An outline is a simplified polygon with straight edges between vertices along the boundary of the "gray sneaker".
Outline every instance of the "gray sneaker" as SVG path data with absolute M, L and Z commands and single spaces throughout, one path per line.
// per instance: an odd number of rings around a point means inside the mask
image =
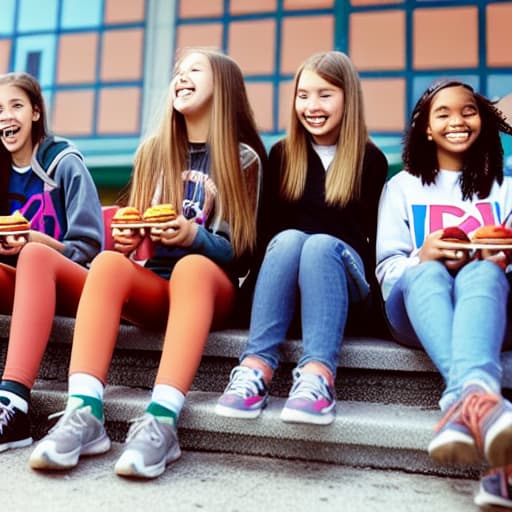
M 177 434 L 174 428 L 169 424 L 158 421 L 154 415 L 147 413 L 142 417 L 135 419 L 128 433 L 124 450 L 115 467 L 115 473 L 122 476 L 152 478 L 159 476 L 165 471 L 166 465 L 177 460 L 181 455 Z
M 107 452 L 111 446 L 111 442 L 105 430 L 103 423 L 92 414 L 89 406 L 79 408 L 61 412 L 55 415 L 62 415 L 60 420 L 38 444 L 29 458 L 29 466 L 34 469 L 67 469 L 76 466 L 81 455 L 93 455 Z

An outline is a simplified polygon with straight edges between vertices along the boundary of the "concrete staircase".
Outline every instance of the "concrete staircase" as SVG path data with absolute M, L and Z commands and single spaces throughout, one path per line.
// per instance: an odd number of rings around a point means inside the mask
M 440 416 L 437 405 L 443 386 L 440 376 L 424 352 L 405 348 L 387 339 L 349 337 L 344 342 L 339 363 L 337 379 L 337 416 L 334 424 L 324 427 L 286 424 L 280 421 L 279 414 L 291 384 L 291 371 L 300 354 L 301 343 L 290 339 L 283 352 L 283 361 L 270 388 L 271 398 L 268 406 L 257 420 L 239 420 L 219 417 L 214 414 L 215 401 L 228 381 L 230 369 L 235 365 L 245 343 L 247 331 L 234 329 L 211 333 L 200 368 L 180 419 L 179 432 L 181 448 L 319 461 L 356 466 L 399 469 L 412 472 L 475 477 L 481 468 L 440 467 L 431 462 L 426 453 L 433 428 Z M 107 428 L 113 440 L 123 441 L 131 418 L 139 416 L 146 406 L 159 362 L 162 334 L 143 330 L 129 325 L 121 325 L 105 397 Z M 35 438 L 41 437 L 49 427 L 48 414 L 63 409 L 66 397 L 67 373 L 73 327 L 73 319 L 58 317 L 55 322 L 51 338 L 33 394 L 33 425 Z M 10 317 L 0 315 L 0 363 L 4 362 Z M 512 352 L 503 354 L 506 395 L 512 387 Z

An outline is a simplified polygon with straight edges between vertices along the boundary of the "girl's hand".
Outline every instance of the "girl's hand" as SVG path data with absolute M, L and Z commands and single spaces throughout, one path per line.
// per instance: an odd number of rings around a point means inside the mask
M 0 255 L 6 256 L 10 256 L 17 255 L 21 251 L 22 247 L 28 242 L 28 237 L 25 233 L 21 235 L 5 235 L 0 237 Z
M 477 252 L 477 259 L 484 259 L 494 263 L 500 267 L 501 269 L 505 270 L 510 261 L 511 251 L 503 251 L 495 250 L 483 249 Z
M 186 219 L 183 215 L 179 215 L 176 219 L 162 224 L 161 227 L 155 227 L 151 228 L 150 237 L 153 242 L 159 242 L 165 245 L 174 246 L 189 247 L 195 239 L 199 226 L 195 221 Z
M 431 233 L 426 236 L 424 243 L 420 249 L 418 255 L 421 261 L 429 261 L 436 260 L 443 261 L 446 267 L 450 270 L 457 270 L 465 264 L 468 260 L 469 256 L 467 250 L 459 250 L 453 249 L 453 243 L 444 241 L 441 238 L 443 233 L 443 229 Z
M 127 228 L 123 229 L 119 228 L 112 228 L 112 236 L 114 243 L 114 249 L 119 252 L 127 256 L 137 248 L 141 243 L 145 233 L 143 229 L 137 229 Z

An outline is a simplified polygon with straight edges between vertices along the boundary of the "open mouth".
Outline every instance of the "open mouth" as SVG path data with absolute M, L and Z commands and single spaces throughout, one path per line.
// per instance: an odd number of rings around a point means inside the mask
M 305 116 L 305 118 L 309 125 L 314 126 L 319 126 L 323 125 L 326 121 L 327 120 L 327 116 Z
M 446 139 L 447 139 L 452 142 L 464 142 L 468 140 L 470 136 L 470 132 L 468 131 L 464 131 L 462 132 L 450 132 L 445 134 Z
M 191 88 L 183 88 L 176 91 L 176 97 L 179 98 L 187 96 L 193 93 L 195 89 Z
M 2 130 L 2 136 L 6 138 L 14 136 L 14 135 L 20 131 L 20 128 L 18 127 L 10 127 Z

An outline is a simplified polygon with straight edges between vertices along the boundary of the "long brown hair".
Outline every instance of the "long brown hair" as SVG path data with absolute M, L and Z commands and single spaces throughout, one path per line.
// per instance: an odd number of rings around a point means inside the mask
M 21 89 L 28 97 L 33 110 L 39 112 L 39 118 L 32 122 L 31 138 L 33 147 L 41 142 L 48 134 L 47 120 L 45 104 L 40 85 L 38 81 L 28 73 L 22 72 L 12 72 L 0 75 L 0 86 L 9 85 Z M 0 212 L 3 214 L 8 213 L 7 196 L 7 191 L 12 163 L 12 154 L 0 143 Z
M 361 85 L 357 71 L 346 54 L 338 51 L 316 53 L 304 61 L 297 71 L 294 81 L 294 100 L 297 94 L 298 84 L 303 70 L 311 70 L 331 84 L 342 89 L 344 93 L 344 108 L 337 145 L 336 153 L 326 178 L 326 201 L 331 204 L 344 205 L 360 196 L 362 168 L 366 144 L 369 138 L 365 121 Z M 300 122 L 293 104 L 289 131 L 285 139 L 285 163 L 282 186 L 283 195 L 290 199 L 298 199 L 304 192 L 307 170 L 307 151 L 309 134 Z
M 242 73 L 238 65 L 229 57 L 217 51 L 203 48 L 189 48 L 176 64 L 191 53 L 200 53 L 206 56 L 212 68 L 213 80 L 213 94 L 208 142 L 211 153 L 211 176 L 218 188 L 217 209 L 229 223 L 232 243 L 237 254 L 254 246 L 256 238 L 256 227 L 255 200 L 248 197 L 248 188 L 240 163 L 240 143 L 245 143 L 255 150 L 262 161 L 265 157 L 265 150 L 258 133 L 247 95 Z M 129 202 L 141 210 L 150 205 L 156 189 L 161 187 L 161 201 L 181 205 L 183 190 L 181 175 L 187 164 L 188 154 L 187 133 L 184 116 L 173 108 L 173 92 L 170 87 L 166 107 L 158 130 L 141 144 L 136 154 Z

